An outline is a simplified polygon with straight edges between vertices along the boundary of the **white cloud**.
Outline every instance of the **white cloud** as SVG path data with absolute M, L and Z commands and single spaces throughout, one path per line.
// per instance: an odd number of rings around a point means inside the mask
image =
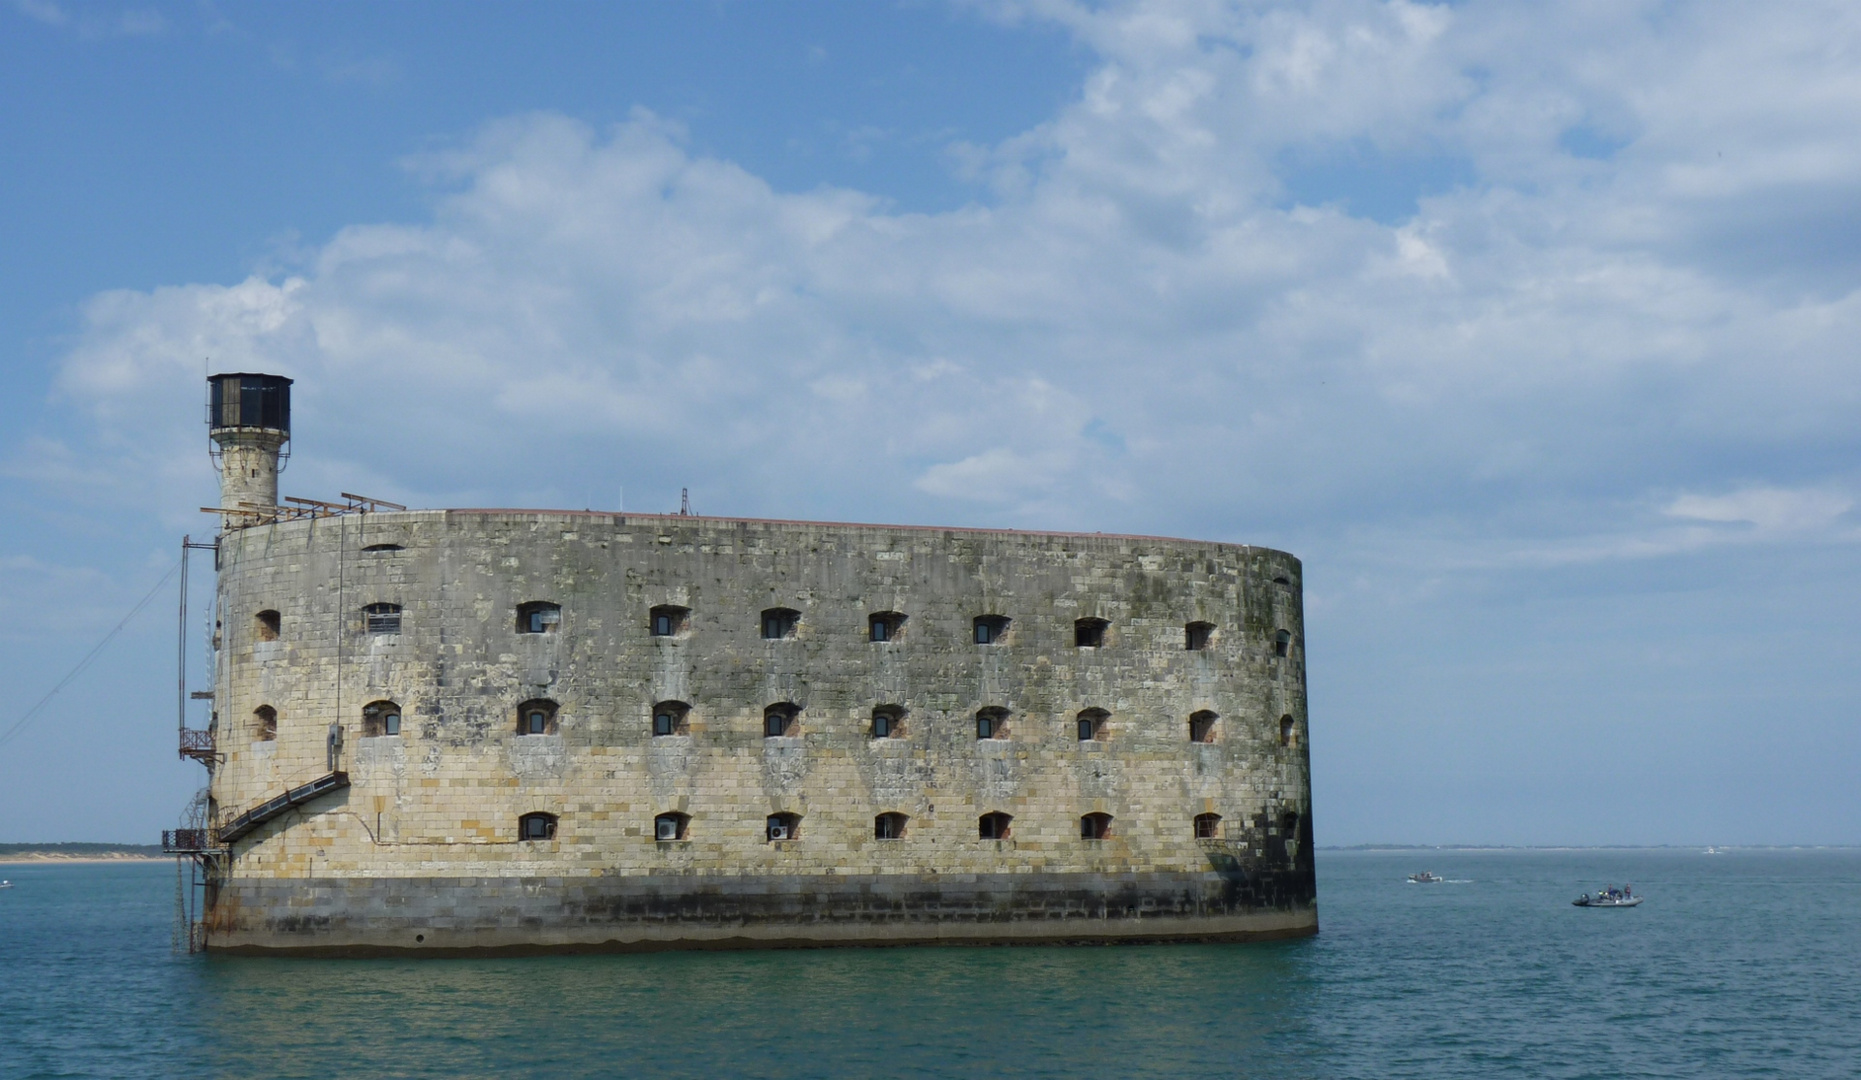
M 1683 495 L 1673 500 L 1663 511 L 1670 516 L 1716 523 L 1747 524 L 1768 533 L 1803 532 L 1822 529 L 1834 523 L 1854 506 L 1854 498 L 1843 493 L 1824 490 L 1788 490 L 1764 487 L 1746 489 L 1719 496 Z
M 81 37 L 92 38 L 111 36 L 151 36 L 167 30 L 167 21 L 158 10 L 133 8 L 110 11 L 98 7 L 81 5 L 81 14 L 76 19 L 62 6 L 52 0 L 12 0 L 11 6 L 22 15 L 48 26 L 73 28 Z
M 63 26 L 69 22 L 69 16 L 59 5 L 48 0 L 13 0 L 12 6 L 22 15 L 48 25 Z
M 365 470 L 387 498 L 586 501 L 586 489 L 693 490 L 713 512 L 957 520 L 1271 539 L 1357 530 L 1409 537 L 1418 548 L 1477 521 L 1474 559 L 1497 563 L 1546 551 L 1624 556 L 1691 543 L 1672 532 L 1747 520 L 1773 539 L 1825 527 L 1849 508 L 1811 495 L 1852 485 L 1830 461 L 1854 460 L 1861 373 L 1850 359 L 1861 321 L 1861 245 L 1816 241 L 1861 233 L 1850 193 L 1861 179 L 1861 81 L 1842 59 L 1861 36 L 1846 6 L 1558 9 L 1505 3 L 1462 7 L 1340 1 L 1271 8 L 1227 4 L 995 5 L 999 17 L 1060 20 L 1100 57 L 1076 100 L 1041 126 L 996 146 L 952 149 L 992 196 L 946 214 L 896 213 L 879 194 L 832 189 L 783 194 L 736 164 L 691 154 L 681 129 L 643 110 L 605 131 L 547 114 L 496 121 L 455 150 L 411 163 L 443 193 L 431 222 L 350 226 L 289 278 L 106 294 L 92 301 L 59 387 L 103 423 L 94 447 L 151 506 L 185 503 L 175 486 L 199 470 L 199 366 L 276 370 L 299 377 L 297 483 L 325 495 Z M 1455 161 L 1467 180 L 1415 193 L 1415 213 L 1389 224 L 1302 195 L 1293 161 L 1328 161 L 1342 146 L 1366 162 Z M 1649 519 L 1656 492 L 1728 490 L 1732 475 L 1761 480 L 1733 495 L 1679 497 Z M 1571 151 L 1576 129 L 1603 149 Z

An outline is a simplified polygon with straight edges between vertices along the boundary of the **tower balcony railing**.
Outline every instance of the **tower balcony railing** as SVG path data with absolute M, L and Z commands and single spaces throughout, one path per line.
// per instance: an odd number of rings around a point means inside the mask
M 196 729 L 182 728 L 179 732 L 179 755 L 184 758 L 192 758 L 210 766 L 222 759 L 216 747 L 215 732 L 211 729 Z
M 198 855 L 213 851 L 212 830 L 205 828 L 183 828 L 162 831 L 162 846 L 165 853 L 180 855 Z

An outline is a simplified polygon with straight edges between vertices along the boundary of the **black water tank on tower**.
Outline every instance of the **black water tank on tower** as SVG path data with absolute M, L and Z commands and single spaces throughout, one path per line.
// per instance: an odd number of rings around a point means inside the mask
M 243 527 L 277 519 L 278 475 L 285 459 L 290 438 L 290 377 L 252 373 L 229 373 L 209 376 L 208 420 L 210 437 L 215 446 L 214 459 L 221 472 L 221 507 L 230 512 L 222 519 L 225 529 Z
M 290 430 L 290 390 L 293 380 L 283 376 L 248 373 L 228 373 L 209 376 L 209 428 L 259 428 L 276 430 L 288 435 Z

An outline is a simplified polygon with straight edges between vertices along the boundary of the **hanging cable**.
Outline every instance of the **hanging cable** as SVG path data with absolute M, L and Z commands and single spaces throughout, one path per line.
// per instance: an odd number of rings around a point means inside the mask
M 62 690 L 78 676 L 127 625 L 141 610 L 149 604 L 180 568 L 181 563 L 177 560 L 154 586 L 103 639 L 99 641 L 67 675 L 0 736 L 0 746 L 4 746 Z

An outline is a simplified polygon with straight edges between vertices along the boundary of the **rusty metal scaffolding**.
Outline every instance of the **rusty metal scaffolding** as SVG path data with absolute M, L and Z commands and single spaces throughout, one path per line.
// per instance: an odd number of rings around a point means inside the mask
M 235 507 L 201 507 L 202 512 L 222 515 L 222 529 L 228 531 L 284 521 L 329 517 L 386 510 L 405 511 L 407 506 L 371 497 L 344 492 L 339 495 L 345 502 L 340 503 L 285 496 L 282 505 L 268 505 L 242 501 Z
M 222 879 L 226 849 L 217 846 L 211 828 L 184 828 L 163 831 L 163 851 L 176 856 L 175 915 L 170 945 L 176 953 L 189 954 L 204 950 L 206 944 L 205 911 L 209 905 L 212 892 Z
M 210 814 L 209 788 L 202 788 L 188 806 L 182 827 L 162 832 L 163 851 L 176 857 L 176 897 L 175 918 L 171 944 L 177 952 L 194 953 L 205 947 L 204 913 L 214 889 L 222 878 L 224 849 L 215 842 Z M 180 758 L 197 761 L 208 770 L 210 787 L 212 774 L 225 757 L 217 748 L 217 713 L 211 711 L 205 728 L 188 727 L 187 707 L 190 700 L 213 700 L 212 691 L 190 693 L 187 686 L 189 570 L 193 550 L 214 550 L 217 565 L 217 543 L 194 542 L 190 536 L 183 538 L 178 616 L 177 669 L 177 747 Z

